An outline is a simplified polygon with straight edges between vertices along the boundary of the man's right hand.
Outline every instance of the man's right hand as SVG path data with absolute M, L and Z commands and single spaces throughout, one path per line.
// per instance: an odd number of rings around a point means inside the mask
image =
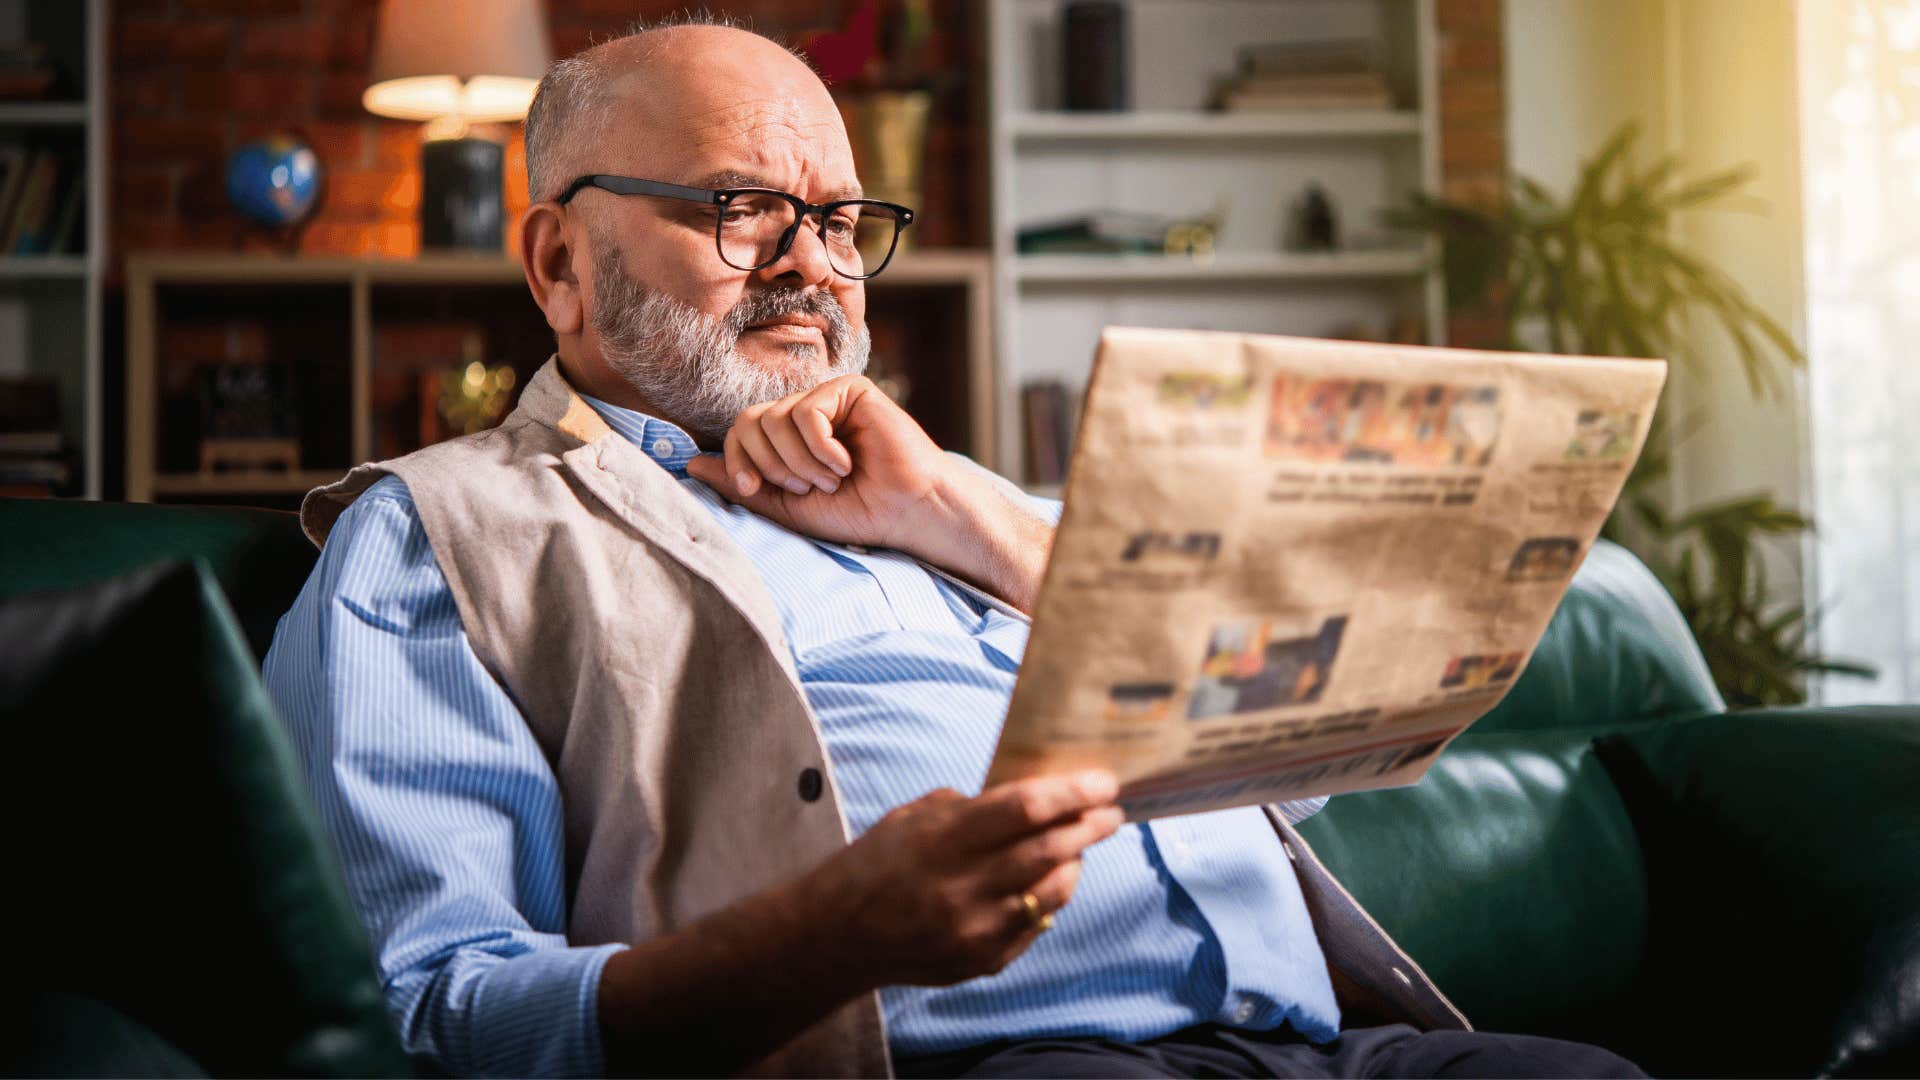
M 608 1075 L 728 1073 L 743 1069 L 856 996 L 893 984 L 945 985 L 1000 971 L 1041 933 L 1021 896 L 1032 893 L 1043 916 L 1066 904 L 1077 883 L 1083 849 L 1115 832 L 1122 820 L 1113 774 L 1097 772 L 1011 781 L 972 798 L 944 789 L 897 808 L 812 871 L 608 958 L 599 985 L 599 1015 Z
M 1041 931 L 1037 919 L 1066 905 L 1078 881 L 1083 850 L 1114 833 L 1125 818 L 1114 802 L 1119 787 L 1111 772 L 1096 771 L 1003 783 L 972 799 L 945 788 L 892 811 L 812 875 L 829 938 L 845 944 L 847 959 L 871 985 L 944 985 L 998 972 L 1031 945 Z M 1032 911 L 1022 895 L 1031 893 L 1038 903 Z

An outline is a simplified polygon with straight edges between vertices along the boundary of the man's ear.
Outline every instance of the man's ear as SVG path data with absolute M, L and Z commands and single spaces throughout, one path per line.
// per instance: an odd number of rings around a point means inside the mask
M 574 252 L 564 212 L 558 204 L 547 201 L 531 204 L 520 219 L 521 240 L 520 249 L 524 274 L 536 304 L 541 308 L 551 329 L 559 336 L 578 335 L 584 325 L 584 296 L 573 266 Z

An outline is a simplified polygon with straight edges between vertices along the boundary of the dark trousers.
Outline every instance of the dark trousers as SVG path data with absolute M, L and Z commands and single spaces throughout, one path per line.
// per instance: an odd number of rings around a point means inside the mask
M 996 1044 L 950 1054 L 895 1060 L 900 1077 L 1145 1078 L 1176 1077 L 1318 1077 L 1633 1078 L 1647 1075 L 1632 1063 L 1604 1049 L 1587 1044 L 1526 1035 L 1443 1030 L 1423 1033 L 1406 1024 L 1344 1029 L 1333 1043 L 1313 1045 L 1285 1025 L 1271 1032 L 1253 1032 L 1206 1024 L 1134 1045 L 1101 1038 L 1060 1038 Z

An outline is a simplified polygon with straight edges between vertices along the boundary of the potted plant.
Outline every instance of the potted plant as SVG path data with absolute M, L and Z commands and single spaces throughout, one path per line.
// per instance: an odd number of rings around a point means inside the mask
M 1628 123 L 1582 166 L 1571 194 L 1563 199 L 1537 182 L 1518 175 L 1498 205 L 1470 205 L 1421 194 L 1388 217 L 1392 224 L 1439 240 L 1450 310 L 1474 309 L 1493 300 L 1502 308 L 1503 348 L 1591 355 L 1664 358 L 1704 376 L 1704 358 L 1685 329 L 1689 320 L 1709 318 L 1733 341 L 1749 391 L 1758 400 L 1785 392 L 1788 372 L 1805 364 L 1805 356 L 1784 328 L 1751 301 L 1737 283 L 1674 239 L 1673 215 L 1727 200 L 1752 178 L 1745 167 L 1689 180 L 1671 155 L 1637 167 L 1633 151 L 1639 127 Z M 1873 669 L 1819 655 L 1808 647 L 1814 617 L 1797 598 L 1775 596 L 1765 571 L 1763 543 L 1794 540 L 1814 528 L 1811 520 L 1762 493 L 1673 514 L 1656 491 L 1685 432 L 1658 419 L 1605 534 L 1635 548 L 1667 585 L 1694 632 L 1722 693 L 1733 706 L 1802 703 L 1808 672 L 1872 675 Z

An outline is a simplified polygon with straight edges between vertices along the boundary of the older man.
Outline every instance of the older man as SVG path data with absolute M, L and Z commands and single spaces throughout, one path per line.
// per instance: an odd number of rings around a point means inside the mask
M 265 665 L 375 944 L 391 1011 L 411 1051 L 454 1073 L 712 1072 L 1015 1075 L 1634 1074 L 1627 1063 L 1588 1046 L 1476 1033 L 1325 877 L 1288 826 L 1313 804 L 1123 826 L 1106 773 L 1036 779 L 977 793 L 1009 697 L 1055 513 L 934 445 L 865 379 L 864 285 L 911 211 L 862 199 L 837 109 L 810 69 L 767 39 L 720 25 L 681 25 L 636 33 L 554 65 L 527 120 L 531 206 L 520 224 L 525 277 L 559 344 L 501 428 L 357 470 L 309 496 L 303 518 L 324 552 Z M 1341 1004 L 1408 1022 L 1360 1029 Z

